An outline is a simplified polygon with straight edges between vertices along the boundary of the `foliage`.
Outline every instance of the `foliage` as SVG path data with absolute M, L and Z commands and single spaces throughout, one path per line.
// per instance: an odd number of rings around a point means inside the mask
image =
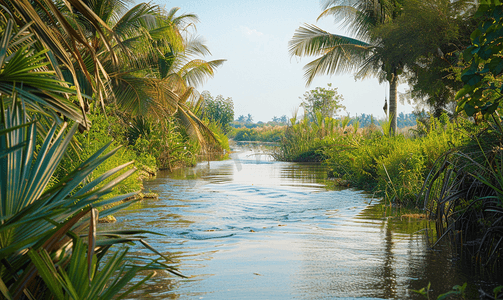
M 224 60 L 206 61 L 200 58 L 210 54 L 208 48 L 192 30 L 198 19 L 194 14 L 177 15 L 179 8 L 174 8 L 166 12 L 158 6 L 150 3 L 141 3 L 129 8 L 127 2 L 111 0 L 83 2 L 79 0 L 66 1 L 64 6 L 51 0 L 33 1 L 0 0 L 0 13 L 7 19 L 13 18 L 20 27 L 28 25 L 28 31 L 34 34 L 32 41 L 30 36 L 22 36 L 16 47 L 21 46 L 29 40 L 38 51 L 45 45 L 51 50 L 44 57 L 45 67 L 61 80 L 68 81 L 73 87 L 80 105 L 81 112 L 69 114 L 70 107 L 64 107 L 62 114 L 89 127 L 82 112 L 88 112 L 90 107 L 104 110 L 107 105 L 133 119 L 138 116 L 159 121 L 168 116 L 176 117 L 187 133 L 204 145 L 215 141 L 214 137 L 207 127 L 191 110 L 192 106 L 201 97 L 195 88 L 212 76 Z M 55 107 L 64 105 L 64 97 L 49 103 Z M 51 91 L 47 90 L 45 96 L 51 95 Z M 29 86 L 29 81 L 23 79 L 25 83 Z
M 3 35 L 0 46 L 0 85 L 5 89 L 0 92 L 0 250 L 0 292 L 4 298 L 106 299 L 125 296 L 154 274 L 152 272 L 129 289 L 122 290 L 134 276 L 142 271 L 160 269 L 177 274 L 169 264 L 170 259 L 155 250 L 143 240 L 143 235 L 153 233 L 146 230 L 97 232 L 98 215 L 106 216 L 134 202 L 128 200 L 136 195 L 141 185 L 139 180 L 130 175 L 136 172 L 131 158 L 138 158 L 138 166 L 151 162 L 147 152 L 137 157 L 130 151 L 118 147 L 105 154 L 106 149 L 113 143 L 111 135 L 117 138 L 117 145 L 123 141 L 123 130 L 116 130 L 121 122 L 108 123 L 106 117 L 95 115 L 93 130 L 81 135 L 76 134 L 79 123 L 70 127 L 63 121 L 70 119 L 89 127 L 86 116 L 77 111 L 73 101 L 79 101 L 83 113 L 90 108 L 83 100 L 83 90 L 92 94 L 103 104 L 104 96 L 110 91 L 104 82 L 110 83 L 106 69 L 114 69 L 116 53 L 107 42 L 116 41 L 119 34 L 106 37 L 112 30 L 80 1 L 66 1 L 64 6 L 57 7 L 52 1 L 18 1 L 0 0 L 0 12 L 4 18 L 0 26 Z M 127 255 L 127 248 L 115 250 L 115 254 L 106 254 L 115 244 L 139 242 L 162 258 L 155 260 L 137 255 L 133 257 Z M 80 18 L 88 21 L 89 31 L 77 26 L 78 20 L 65 18 Z M 96 43 L 87 42 L 85 33 L 95 33 Z M 100 45 L 107 50 L 94 52 L 89 47 Z M 13 18 L 23 28 L 18 29 L 14 24 Z M 60 80 L 69 77 L 70 85 Z M 68 9 L 75 9 L 75 14 L 68 14 Z M 45 45 L 50 49 L 39 49 Z
M 224 132 L 228 132 L 229 128 L 229 124 L 234 120 L 234 107 L 233 103 L 232 98 L 229 97 L 225 99 L 221 94 L 216 97 L 214 99 L 208 91 L 204 91 L 201 96 L 204 98 L 204 102 L 202 110 L 202 115 L 211 121 L 219 123 L 222 128 Z
M 458 91 L 456 98 L 459 99 L 458 106 L 458 110 L 464 110 L 470 117 L 479 112 L 485 115 L 489 115 L 495 112 L 499 107 L 500 102 L 503 97 L 503 82 L 501 78 L 503 71 L 503 59 L 502 55 L 503 49 L 503 7 L 499 0 L 481 1 L 475 17 L 479 22 L 478 28 L 470 35 L 472 43 L 463 53 L 463 57 L 470 65 L 464 69 L 461 79 L 465 85 L 462 89 Z
M 275 159 L 285 161 L 297 161 L 302 162 L 306 161 L 313 162 L 320 162 L 327 158 L 323 150 L 334 143 L 333 136 L 337 137 L 350 135 L 354 135 L 358 129 L 356 125 L 348 126 L 350 119 L 347 117 L 341 120 L 330 118 L 322 118 L 321 112 L 315 114 L 315 120 L 311 122 L 307 117 L 304 118 L 297 123 L 296 115 L 291 119 L 291 123 L 286 129 L 278 150 L 273 155 Z
M 253 123 L 253 116 L 250 114 L 246 115 L 248 116 L 240 115 L 235 121 L 236 123 L 241 124 L 249 124 Z
M 417 114 L 413 113 L 409 113 L 405 114 L 402 111 L 397 117 L 397 128 L 401 128 L 417 126 L 416 125 Z M 377 119 L 372 115 L 368 115 L 363 113 L 363 114 L 354 116 L 356 117 L 351 117 L 350 125 L 355 122 L 359 122 L 359 127 L 365 127 L 379 124 L 382 120 Z
M 390 85 L 390 99 L 389 115 L 392 116 L 391 125 L 392 132 L 396 132 L 397 100 L 397 92 L 398 76 L 404 71 L 404 62 L 388 55 L 389 45 L 383 44 L 381 39 L 376 30 L 380 25 L 391 22 L 401 13 L 401 1 L 389 0 L 371 1 L 367 0 L 343 1 L 325 0 L 323 5 L 324 9 L 319 18 L 331 15 L 356 37 L 343 36 L 329 33 L 313 25 L 305 25 L 297 29 L 289 44 L 289 51 L 292 56 L 319 56 L 315 60 L 311 61 L 304 67 L 307 84 L 310 84 L 315 77 L 324 74 L 336 74 L 355 71 L 355 78 L 363 78 L 376 75 L 380 81 L 388 81 Z
M 54 77 L 62 82 L 62 86 L 67 85 L 63 83 L 69 77 L 75 86 L 76 97 L 82 112 L 86 109 L 86 100 L 81 92 L 85 88 L 79 78 L 98 76 L 91 87 L 97 98 L 102 101 L 107 89 L 105 83 L 107 79 L 107 75 L 101 65 L 96 52 L 90 51 L 91 45 L 87 42 L 82 30 L 75 30 L 71 20 L 60 9 L 72 8 L 74 14 L 86 19 L 103 42 L 107 47 L 107 52 L 111 57 L 115 56 L 114 50 L 109 46 L 109 41 L 104 38 L 111 29 L 98 16 L 79 0 L 72 0 L 66 1 L 64 6 L 57 5 L 51 0 L 32 1 L 6 0 L 0 0 L 0 13 L 3 17 L 0 31 L 9 36 L 9 26 L 3 27 L 5 19 L 9 25 L 12 21 L 20 28 L 19 32 L 27 31 L 33 35 L 33 41 L 29 41 L 31 38 L 26 36 L 17 41 L 21 44 L 15 45 L 22 47 L 24 43 L 36 42 L 32 44 L 36 52 L 47 51 L 45 62 L 49 62 L 45 71 L 54 72 Z M 83 114 L 78 117 L 65 115 L 71 119 L 79 122 L 85 127 L 89 127 Z M 65 106 L 64 100 L 60 98 L 52 102 L 51 110 L 58 106 Z M 87 54 L 81 56 L 81 51 Z M 18 79 L 18 83 L 24 82 Z M 23 70 L 19 67 L 18 71 Z
M 195 165 L 200 148 L 197 142 L 193 141 L 187 136 L 179 125 L 177 119 L 172 117 L 168 117 L 161 121 L 150 121 L 143 118 L 134 118 L 135 122 L 131 123 L 128 128 L 127 133 L 129 147 L 136 155 L 140 163 L 147 165 L 150 169 L 149 173 L 154 173 L 158 169 L 163 169 L 172 170 L 180 167 Z
M 446 299 L 452 296 L 454 296 L 461 295 L 465 300 L 465 292 L 467 285 L 467 283 L 466 283 L 462 286 L 457 285 L 452 288 L 452 290 L 440 295 L 435 299 L 440 300 Z M 429 283 L 427 287 L 422 288 L 419 290 L 412 290 L 412 292 L 419 294 L 428 299 L 432 299 L 430 297 L 431 288 L 430 290 L 431 283 Z
M 236 128 L 231 131 L 229 135 L 234 141 L 251 141 L 274 142 L 278 142 L 284 137 L 285 131 L 285 126 L 262 126 L 264 127 L 259 127 L 251 129 L 247 128 Z
M 387 201 L 408 206 L 417 206 L 416 197 L 420 190 L 425 177 L 437 158 L 452 147 L 461 144 L 463 140 L 463 136 L 457 124 L 448 122 L 443 123 L 432 118 L 428 130 L 428 134 L 414 138 L 406 138 L 402 135 L 392 136 L 376 131 L 365 134 L 349 136 L 348 138 L 338 137 L 333 137 L 334 141 L 333 145 L 327 148 L 324 153 L 327 158 L 326 162 L 330 168 L 332 176 L 344 179 L 353 185 L 373 191 L 386 197 Z
M 212 147 L 208 148 L 205 154 L 210 155 L 210 156 L 218 159 L 225 155 L 225 151 L 230 151 L 229 142 L 229 138 L 222 128 L 219 122 L 215 122 L 204 118 L 204 121 L 213 133 L 218 143 L 213 144 Z
M 332 88 L 330 83 L 327 88 L 318 87 L 305 93 L 302 98 L 302 102 L 301 106 L 304 110 L 305 115 L 309 116 L 312 121 L 314 119 L 317 112 L 321 112 L 322 118 L 330 117 L 331 118 L 335 117 L 340 110 L 346 108 L 339 103 L 343 100 L 343 97 L 337 93 L 337 88 Z
M 106 117 L 100 113 L 87 115 L 89 119 L 93 124 L 89 130 L 82 133 L 75 133 L 74 138 L 78 143 L 76 147 L 68 149 L 52 179 L 52 183 L 58 183 L 74 169 L 78 167 L 82 162 L 90 158 L 97 151 L 109 143 L 113 147 L 120 147 L 124 142 L 124 127 L 116 116 Z M 149 151 L 142 152 L 134 151 L 134 147 L 121 147 L 118 151 L 116 155 L 101 164 L 94 172 L 90 174 L 87 180 L 92 180 L 100 176 L 108 170 L 113 168 L 118 165 L 121 165 L 130 161 L 134 161 L 134 163 L 125 169 L 123 172 L 133 168 L 140 170 L 124 180 L 109 196 L 138 191 L 142 189 L 142 179 L 157 171 L 157 164 L 155 154 Z
M 454 299 L 458 299 L 460 295 L 462 299 L 467 299 L 466 291 L 467 287 L 466 281 L 462 286 L 456 285 L 449 291 L 445 293 L 439 295 L 434 299 L 439 300 L 450 299 L 452 295 L 457 297 Z M 482 290 L 479 290 L 480 294 L 479 296 L 484 299 L 495 299 L 493 300 L 501 299 L 500 295 L 502 290 L 503 290 L 503 286 L 498 286 L 493 289 L 493 295 L 489 294 Z M 431 282 L 425 287 L 424 287 L 419 290 L 412 290 L 412 292 L 422 295 L 425 299 L 432 299 L 430 296 L 431 288 L 430 290 Z
M 493 125 L 473 137 L 461 147 L 445 153 L 436 161 L 426 179 L 418 199 L 436 221 L 438 238 L 441 239 L 451 233 L 458 233 L 458 239 L 462 240 L 463 244 L 472 246 L 466 248 L 466 253 L 481 263 L 482 267 L 498 268 L 497 264 L 501 255 L 503 236 L 500 228 L 503 217 L 503 181 L 502 177 L 503 165 L 503 155 L 501 149 L 503 133 L 497 123 Z
M 380 25 L 374 32 L 380 39 L 385 51 L 381 56 L 387 56 L 388 60 L 401 61 L 405 67 L 405 75 L 411 88 L 408 97 L 418 105 L 428 107 L 438 118 L 447 108 L 448 104 L 454 101 L 454 94 L 462 85 L 456 74 L 456 67 L 460 60 L 460 51 L 469 45 L 469 37 L 474 25 L 472 18 L 476 4 L 472 1 L 458 0 L 460 1 L 439 0 L 431 1 L 407 0 L 402 2 L 403 6 L 401 14 L 391 22 Z
M 59 119 L 56 113 L 79 122 L 83 122 L 82 116 L 77 107 L 68 99 L 69 95 L 75 95 L 76 91 L 54 78 L 56 72 L 47 70 L 49 64 L 46 60 L 47 50 L 37 52 L 33 47 L 36 41 L 33 35 L 28 32 L 29 26 L 19 29 L 15 25 L 13 20 L 9 19 L 6 25 L 3 29 L 3 35 L 0 42 L 1 47 L 0 56 L 0 93 L 4 95 L 15 95 L 24 101 L 29 109 L 45 115 L 52 114 L 52 118 Z M 9 102 L 13 97 L 3 99 Z
M 272 120 L 269 122 L 267 123 L 269 124 L 271 122 L 273 123 L 269 125 L 287 125 L 288 121 L 288 119 L 286 115 L 284 115 L 280 117 L 273 116 Z
M 10 107 L 5 108 L 3 97 L 1 103 L 0 142 L 1 147 L 0 168 L 0 218 L 1 222 L 0 233 L 0 291 L 6 299 L 19 298 L 22 294 L 30 298 L 51 298 L 65 299 L 70 295 L 76 299 L 109 299 L 116 295 L 124 296 L 133 291 L 121 289 L 141 270 L 166 269 L 174 272 L 171 267 L 159 262 L 137 256 L 134 263 L 126 258 L 127 250 L 120 250 L 113 256 L 106 257 L 107 251 L 115 244 L 139 241 L 158 254 L 139 235 L 151 232 L 141 230 L 126 232 L 97 232 L 98 208 L 101 215 L 105 216 L 132 203 L 128 201 L 118 205 L 112 205 L 133 196 L 136 192 L 105 199 L 117 184 L 133 173 L 134 169 L 119 173 L 132 163 L 127 163 L 110 170 L 90 181 L 88 176 L 106 160 L 117 152 L 117 148 L 107 153 L 108 143 L 58 182 L 49 187 L 49 183 L 77 129 L 77 123 L 67 130 L 67 124 L 53 125 L 45 136 L 41 137 L 42 142 L 38 144 L 36 122 L 25 114 L 24 105 L 14 98 Z M 152 273 L 139 282 L 152 277 Z

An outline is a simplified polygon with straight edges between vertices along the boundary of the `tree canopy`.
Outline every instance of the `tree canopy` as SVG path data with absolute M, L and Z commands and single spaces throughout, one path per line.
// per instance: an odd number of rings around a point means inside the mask
M 333 88 L 329 83 L 327 88 L 317 87 L 314 89 L 307 92 L 301 97 L 302 101 L 301 107 L 304 109 L 305 115 L 309 116 L 312 119 L 314 119 L 317 112 L 321 113 L 322 118 L 330 117 L 332 118 L 336 116 L 339 111 L 346 108 L 340 103 L 343 101 L 343 96 L 337 93 L 337 88 Z
M 220 124 L 225 131 L 230 123 L 234 120 L 234 106 L 233 101 L 231 97 L 225 98 L 221 95 L 214 97 L 207 91 L 203 91 L 202 95 L 204 102 L 202 109 L 202 115 L 210 120 L 214 121 Z

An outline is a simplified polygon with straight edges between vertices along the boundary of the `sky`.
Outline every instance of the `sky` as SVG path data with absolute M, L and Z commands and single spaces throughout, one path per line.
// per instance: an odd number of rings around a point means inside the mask
M 213 56 L 204 57 L 205 60 L 226 59 L 225 63 L 217 69 L 215 76 L 197 89 L 201 92 L 207 90 L 214 96 L 221 95 L 225 98 L 233 98 L 235 117 L 251 114 L 254 122 L 262 121 L 266 122 L 284 115 L 290 118 L 302 101 L 301 98 L 305 92 L 318 87 L 327 88 L 328 83 L 332 84 L 344 98 L 342 104 L 347 108 L 345 113 L 353 116 L 363 114 L 372 114 L 378 118 L 384 117 L 383 105 L 389 86 L 385 84 L 380 85 L 376 79 L 370 79 L 355 81 L 352 74 L 318 77 L 306 88 L 303 66 L 315 58 L 305 57 L 291 57 L 288 52 L 288 43 L 297 28 L 305 23 L 314 24 L 323 29 L 336 34 L 347 34 L 329 17 L 316 22 L 317 18 L 322 11 L 320 0 L 174 0 L 154 0 L 153 2 L 168 10 L 174 7 L 180 7 L 178 15 L 182 13 L 195 13 L 200 21 L 197 25 L 197 34 L 203 37 Z M 398 104 L 398 112 L 410 113 L 413 108 L 408 105 Z M 400 85 L 399 92 L 404 91 L 408 86 Z

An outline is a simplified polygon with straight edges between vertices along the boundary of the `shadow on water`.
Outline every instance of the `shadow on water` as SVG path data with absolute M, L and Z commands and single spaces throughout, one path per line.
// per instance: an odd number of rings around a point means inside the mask
M 141 290 L 132 295 L 131 299 L 415 299 L 422 298 L 409 290 L 423 288 L 431 281 L 434 295 L 450 290 L 455 285 L 469 281 L 478 284 L 482 279 L 473 278 L 453 259 L 452 252 L 446 244 L 435 250 L 428 249 L 428 237 L 422 229 L 428 226 L 425 220 L 391 218 L 377 201 L 362 192 L 350 189 L 330 190 L 326 188 L 326 171 L 323 166 L 312 164 L 297 164 L 274 161 L 259 148 L 247 146 L 242 150 L 230 154 L 230 160 L 203 162 L 192 168 L 159 175 L 157 179 L 147 182 L 145 188 L 159 194 L 158 200 L 146 200 L 141 204 L 117 215 L 118 222 L 109 226 L 122 229 L 142 228 L 160 232 L 165 236 L 149 236 L 149 243 L 166 254 L 172 254 L 182 273 L 191 277 L 183 280 L 161 272 Z M 132 251 L 145 251 L 135 247 Z M 470 288 L 476 292 L 476 284 Z

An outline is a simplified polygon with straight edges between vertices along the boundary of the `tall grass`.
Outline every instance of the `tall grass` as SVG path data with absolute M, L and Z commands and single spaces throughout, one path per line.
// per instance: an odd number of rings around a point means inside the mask
M 464 245 L 465 253 L 482 267 L 489 267 L 497 271 L 501 266 L 501 258 L 503 254 L 503 135 L 500 122 L 496 121 L 491 126 L 477 134 L 471 136 L 466 144 L 443 155 L 435 162 L 426 178 L 424 185 L 418 198 L 432 217 L 436 220 L 437 230 L 439 239 L 449 236 L 455 238 L 460 245 Z
M 350 120 L 348 117 L 341 120 L 328 117 L 323 118 L 321 113 L 317 113 L 313 121 L 308 118 L 303 118 L 298 123 L 295 115 L 291 120 L 291 124 L 286 128 L 284 136 L 277 151 L 272 155 L 278 160 L 285 161 L 308 162 L 319 162 L 324 161 L 327 157 L 324 151 L 332 145 L 337 143 L 342 139 L 347 139 L 348 137 L 357 135 L 358 126 L 348 125 Z
M 348 139 L 345 144 L 335 144 L 324 152 L 327 157 L 326 161 L 334 177 L 340 177 L 350 182 L 352 185 L 373 191 L 385 197 L 387 201 L 408 206 L 418 206 L 416 199 L 426 176 L 438 157 L 454 147 L 462 145 L 465 139 L 464 129 L 457 124 L 445 120 L 441 121 L 432 118 L 427 126 L 427 134 L 416 136 L 412 138 L 408 138 L 403 135 L 390 136 L 381 132 L 375 132 L 369 135 L 358 135 Z
M 448 116 L 437 119 L 431 118 L 426 122 L 409 131 L 400 130 L 394 137 L 389 132 L 389 121 L 380 121 L 381 128 L 374 124 L 360 129 L 358 124 L 349 125 L 349 118 L 338 119 L 324 118 L 317 118 L 311 122 L 307 119 L 303 119 L 297 122 L 296 118 L 292 118 L 292 123 L 287 128 L 283 139 L 278 150 L 275 154 L 275 159 L 287 161 L 312 161 L 323 162 L 329 166 L 329 175 L 342 179 L 351 185 L 371 191 L 385 197 L 386 201 L 411 207 L 420 207 L 417 198 L 427 174 L 434 164 L 438 157 L 447 151 L 464 143 L 467 135 L 465 122 L 461 124 L 449 121 Z

